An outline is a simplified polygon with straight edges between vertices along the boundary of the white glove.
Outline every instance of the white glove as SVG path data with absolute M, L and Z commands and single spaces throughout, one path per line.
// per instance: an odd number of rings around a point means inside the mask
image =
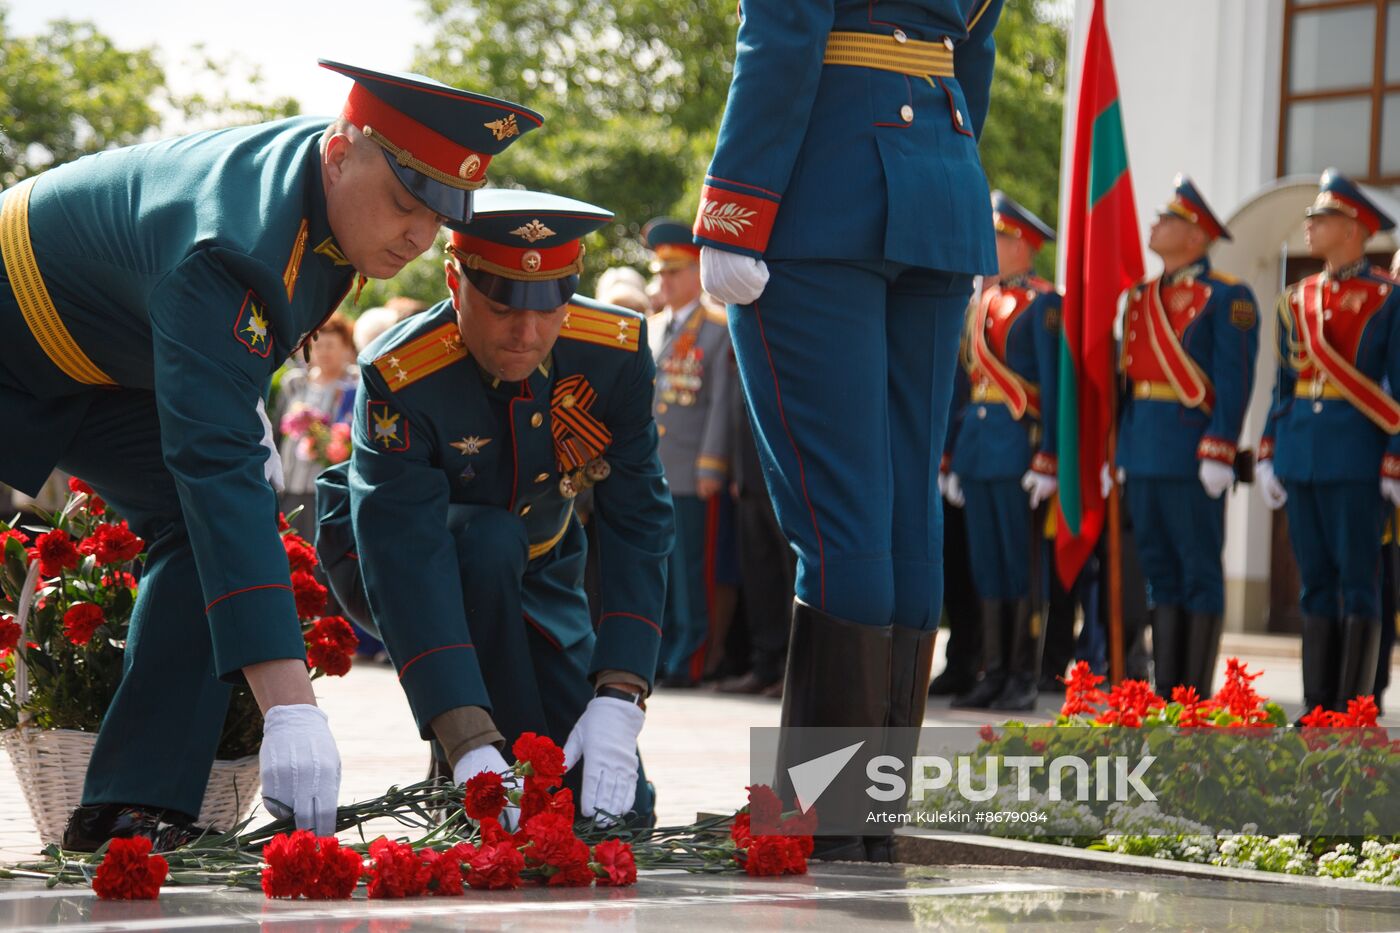
M 340 757 L 324 711 L 313 705 L 297 704 L 272 707 L 266 712 L 260 758 L 260 774 L 264 804 L 273 816 L 280 819 L 294 818 L 296 828 L 312 830 L 318 836 L 334 835 L 341 776 Z
M 265 477 L 278 493 L 284 491 L 285 482 L 282 462 L 278 451 L 271 424 L 266 412 L 264 400 L 259 398 L 256 409 L 263 426 L 263 437 L 260 444 L 270 452 L 264 466 Z
M 937 476 L 937 482 L 940 495 L 944 496 L 946 499 L 947 494 L 949 474 L 940 470 Z
M 769 278 L 767 266 L 763 261 L 747 256 L 707 246 L 702 246 L 700 260 L 701 283 L 705 291 L 727 304 L 748 305 L 757 300 L 762 293 Z
M 1255 483 L 1270 510 L 1277 510 L 1285 504 L 1288 498 L 1284 486 L 1276 476 L 1270 459 L 1257 461 L 1254 471 Z
M 1400 508 L 1400 479 L 1388 478 L 1381 478 L 1381 492 L 1383 497 L 1390 502 L 1392 506 Z
M 1021 483 L 1022 488 L 1030 494 L 1030 504 L 1031 510 L 1037 508 L 1054 494 L 1058 487 L 1058 482 L 1056 477 L 1029 469 L 1022 478 Z
M 1108 464 L 1106 463 L 1101 466 L 1100 476 L 1101 498 L 1108 499 L 1112 492 L 1114 480 L 1112 473 Z
M 947 502 L 955 507 L 962 508 L 965 503 L 965 497 L 962 490 L 960 480 L 956 473 L 948 472 L 944 481 L 940 475 L 940 485 Z
M 1200 461 L 1199 472 L 1199 479 L 1208 496 L 1213 499 L 1219 499 L 1232 484 L 1234 480 L 1234 472 L 1233 467 L 1220 461 L 1207 458 Z
M 469 751 L 460 758 L 453 770 L 453 779 L 456 784 L 463 785 L 471 778 L 480 773 L 491 772 L 501 775 L 507 787 L 514 787 L 515 777 L 510 766 L 496 747 L 489 744 Z M 518 826 L 520 812 L 519 808 L 509 804 L 502 812 L 500 819 L 502 826 L 512 833 Z
M 564 749 L 564 765 L 567 772 L 582 756 L 584 769 L 581 789 L 580 814 L 590 818 L 600 811 L 620 817 L 631 810 L 635 800 L 639 766 L 636 744 L 646 715 L 639 706 L 624 700 L 608 697 L 595 697 L 590 702 L 567 738 Z M 605 816 L 599 819 L 600 826 L 613 821 Z

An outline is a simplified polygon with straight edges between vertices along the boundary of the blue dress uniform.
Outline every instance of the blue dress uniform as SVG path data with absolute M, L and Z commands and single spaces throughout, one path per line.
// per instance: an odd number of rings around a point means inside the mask
M 1201 461 L 1214 460 L 1233 467 L 1251 389 L 1258 346 L 1257 304 L 1251 290 L 1235 278 L 1212 268 L 1205 255 L 1171 274 L 1136 285 L 1126 293 L 1120 372 L 1124 387 L 1116 465 L 1127 475 L 1126 497 L 1140 559 L 1147 582 L 1152 629 L 1155 684 L 1165 696 L 1176 685 L 1193 686 L 1202 697 L 1209 696 L 1223 624 L 1224 588 L 1221 555 L 1224 537 L 1224 500 L 1210 496 L 1200 480 Z M 1188 178 L 1177 176 L 1172 200 L 1159 211 L 1201 226 L 1211 240 L 1231 237 Z
M 726 487 L 730 472 L 732 432 L 731 422 L 733 378 L 726 370 L 731 353 L 725 312 L 702 294 L 686 308 L 666 308 L 650 320 L 649 339 L 658 372 L 653 412 L 658 428 L 660 454 L 676 512 L 676 545 L 669 560 L 667 601 L 660 667 L 664 685 L 691 685 L 694 681 L 693 661 L 705 642 L 709 628 L 706 569 L 717 555 L 708 503 L 697 495 L 697 483 L 703 479 L 716 480 Z M 698 264 L 699 249 L 692 242 L 688 226 L 674 220 L 654 219 L 644 230 L 646 245 L 653 252 L 652 271 Z
M 612 218 L 606 211 L 571 199 L 531 192 L 490 189 L 477 195 L 474 219 L 454 233 L 449 250 L 477 291 L 513 309 L 548 310 L 564 305 L 564 323 L 550 356 L 522 382 L 504 382 L 488 374 L 466 350 L 451 299 L 396 325 L 363 351 L 352 459 L 318 479 L 319 549 L 337 596 L 381 633 L 422 735 L 432 739 L 435 718 L 464 706 L 487 710 L 506 744 L 528 730 L 553 737 L 561 745 L 593 695 L 592 681 L 603 671 L 620 672 L 643 689 L 650 687 L 661 640 L 667 557 L 674 539 L 672 508 L 662 472 L 651 408 L 654 367 L 641 316 L 573 294 L 581 267 L 581 238 Z M 602 610 L 595 633 L 584 588 L 585 533 L 574 513 L 574 497 L 591 486 L 600 559 Z M 640 773 L 636 810 L 645 819 L 652 817 L 652 792 Z
M 782 720 L 785 725 L 918 725 L 922 720 L 942 587 L 942 521 L 935 466 L 942 451 L 962 319 L 975 275 L 996 271 L 988 189 L 977 151 L 977 136 L 987 113 L 1001 0 L 828 0 L 797 4 L 781 0 L 744 0 L 729 98 L 694 228 L 696 243 L 765 261 L 770 276 L 762 296 L 751 305 L 729 307 L 731 337 L 775 511 L 798 556 L 795 606 Z
M 1304 701 L 1307 708 L 1344 709 L 1347 699 L 1372 692 L 1380 634 L 1379 573 L 1380 542 L 1390 510 L 1378 492 L 1378 479 L 1400 477 L 1400 292 L 1397 282 L 1362 259 L 1348 267 L 1313 275 L 1288 288 L 1279 301 L 1279 368 L 1270 412 L 1258 453 L 1285 487 L 1289 535 L 1302 580 Z M 1371 235 L 1395 225 L 1356 185 L 1330 168 L 1309 215 L 1333 213 L 1357 219 Z
M 134 804 L 179 821 L 198 813 L 233 681 L 257 662 L 305 656 L 278 525 L 277 494 L 269 481 L 264 400 L 273 372 L 339 304 L 355 277 L 328 218 L 319 144 L 328 119 L 296 118 L 104 152 L 50 170 L 3 193 L 0 226 L 6 280 L 0 291 L 0 408 L 26 435 L 0 462 L 0 480 L 33 494 L 55 466 L 83 478 L 126 515 L 149 549 L 125 655 L 126 673 L 106 715 L 87 774 L 83 802 L 66 840 L 70 847 L 99 844 Z M 443 215 L 465 220 L 490 156 L 506 147 L 482 122 L 508 118 L 523 132 L 540 124 L 539 116 L 516 106 L 403 75 L 381 75 L 323 61 L 356 80 L 344 115 L 370 135 L 351 112 L 373 116 L 389 164 L 415 195 Z M 419 152 L 421 159 L 399 160 L 390 148 Z
M 1033 516 L 1022 481 L 1028 470 L 1048 476 L 1056 475 L 1056 419 L 1041 416 L 1044 406 L 1053 407 L 1057 392 L 1061 299 L 1051 283 L 1025 274 L 989 285 L 969 314 L 962 357 L 970 382 L 970 394 L 952 448 L 950 471 L 958 477 L 966 502 L 967 537 L 974 582 L 982 601 L 983 679 L 953 701 L 955 706 L 1033 709 L 1038 687 L 1043 627 L 1032 619 L 1030 563 L 1042 548 L 1033 546 Z M 1024 239 L 1034 251 L 1055 238 L 1052 229 L 999 190 L 993 194 L 993 217 L 997 235 Z

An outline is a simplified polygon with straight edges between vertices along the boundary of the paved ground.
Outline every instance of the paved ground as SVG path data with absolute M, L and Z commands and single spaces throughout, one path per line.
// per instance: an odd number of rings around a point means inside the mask
M 735 920 L 752 927 L 795 926 L 816 930 L 848 926 L 853 918 L 878 925 L 915 921 L 943 930 L 1020 921 L 1078 930 L 1136 924 L 1202 929 L 1223 924 L 1241 929 L 1400 929 L 1400 914 L 1374 910 L 1379 905 L 1398 906 L 1393 892 L 1296 894 L 1284 886 L 1174 880 L 1064 872 L 973 869 L 862 871 L 824 867 L 807 879 L 756 882 L 656 874 L 629 892 L 503 894 L 450 907 L 438 903 L 374 907 L 379 929 L 400 929 L 395 920 L 443 928 L 511 926 L 523 910 L 534 928 L 701 926 L 708 908 L 725 904 Z M 744 802 L 749 727 L 778 725 L 778 700 L 729 697 L 705 691 L 660 691 L 651 702 L 641 750 L 658 792 L 658 817 L 663 824 L 689 823 L 697 812 L 731 811 Z M 365 665 L 344 678 L 318 681 L 318 692 L 336 733 L 344 765 L 343 801 L 379 796 L 390 784 L 417 781 L 425 772 L 426 754 L 391 670 Z M 176 928 L 188 922 L 198 926 L 255 923 L 296 930 L 354 930 L 342 908 L 270 906 L 251 896 L 181 891 L 143 915 L 138 907 L 95 904 L 88 895 L 53 891 L 36 897 L 28 890 L 0 888 L 0 928 L 30 924 L 73 923 L 112 929 Z M 1228 639 L 1222 656 L 1234 653 L 1265 675 L 1254 685 L 1295 715 L 1301 702 L 1296 640 L 1253 637 Z M 6 758 L 0 757 L 0 863 L 28 857 L 38 849 L 38 839 Z M 1006 716 L 953 710 L 935 700 L 927 713 L 930 724 L 999 722 Z M 1060 698 L 1044 694 L 1035 718 L 1051 718 Z M 1392 714 L 1383 721 L 1400 727 L 1400 717 Z

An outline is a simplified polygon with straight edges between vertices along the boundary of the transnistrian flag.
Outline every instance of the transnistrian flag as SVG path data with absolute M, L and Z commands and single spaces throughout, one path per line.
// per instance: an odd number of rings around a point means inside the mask
M 1105 0 L 1097 0 L 1091 13 L 1077 103 L 1069 209 L 1066 226 L 1066 268 L 1059 378 L 1058 435 L 1059 511 L 1056 534 L 1057 570 L 1064 585 L 1071 585 L 1092 552 L 1104 526 L 1105 508 L 1100 482 L 1111 424 L 1115 388 L 1113 327 L 1121 292 L 1144 275 L 1142 256 L 1114 67 L 1103 11 Z

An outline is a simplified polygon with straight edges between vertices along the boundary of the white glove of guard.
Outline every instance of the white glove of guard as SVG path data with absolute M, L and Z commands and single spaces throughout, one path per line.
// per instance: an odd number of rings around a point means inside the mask
M 340 757 L 324 711 L 310 704 L 272 706 L 266 713 L 260 756 L 260 774 L 264 804 L 269 813 L 278 819 L 294 818 L 296 828 L 310 830 L 318 836 L 334 835 L 341 776 Z
M 940 471 L 937 477 L 937 482 L 940 495 L 944 496 L 946 499 L 947 493 L 948 479 L 949 473 Z
M 453 779 L 456 784 L 463 785 L 471 778 L 480 773 L 491 772 L 501 775 L 507 788 L 515 786 L 515 777 L 510 766 L 496 747 L 489 744 L 469 751 L 460 758 L 453 770 Z M 507 831 L 513 832 L 518 828 L 520 812 L 518 806 L 508 805 L 501 813 L 500 822 Z
M 1106 463 L 1101 466 L 1100 477 L 1101 498 L 1108 499 L 1112 492 L 1115 480 L 1115 478 L 1109 464 Z M 1118 471 L 1117 482 L 1121 484 L 1125 478 L 1123 471 Z
M 948 472 L 945 480 L 940 483 L 946 501 L 953 506 L 960 508 L 965 505 L 965 497 L 961 487 L 960 480 L 956 473 Z
M 283 492 L 285 484 L 283 466 L 277 447 L 271 424 L 266 412 L 264 400 L 260 398 L 257 403 L 256 409 L 263 426 L 263 437 L 260 444 L 269 450 L 269 455 L 264 465 L 265 477 L 278 493 Z
M 645 719 L 645 712 L 634 703 L 611 697 L 595 697 L 590 702 L 567 738 L 564 748 L 564 768 L 569 771 L 582 757 L 584 770 L 581 787 L 580 815 L 591 818 L 600 811 L 620 817 L 629 812 L 634 805 L 639 765 L 636 744 Z M 601 826 L 613 821 L 605 816 L 598 819 Z
M 1254 469 L 1255 483 L 1270 510 L 1276 510 L 1282 507 L 1287 501 L 1287 493 L 1281 481 L 1276 477 L 1271 459 L 1257 461 Z
M 1400 479 L 1388 478 L 1381 478 L 1381 492 L 1383 497 L 1394 507 L 1400 508 Z
M 1021 479 L 1021 487 L 1030 494 L 1030 504 L 1031 510 L 1037 508 L 1046 501 L 1057 491 L 1058 482 L 1056 477 L 1032 470 L 1028 470 Z
M 763 261 L 747 256 L 707 246 L 702 246 L 700 260 L 701 283 L 705 291 L 726 304 L 750 305 L 760 297 L 769 278 L 767 266 Z
M 1229 465 L 1217 460 L 1207 458 L 1200 461 L 1199 472 L 1199 479 L 1205 491 L 1210 498 L 1218 500 L 1234 481 L 1234 469 Z

